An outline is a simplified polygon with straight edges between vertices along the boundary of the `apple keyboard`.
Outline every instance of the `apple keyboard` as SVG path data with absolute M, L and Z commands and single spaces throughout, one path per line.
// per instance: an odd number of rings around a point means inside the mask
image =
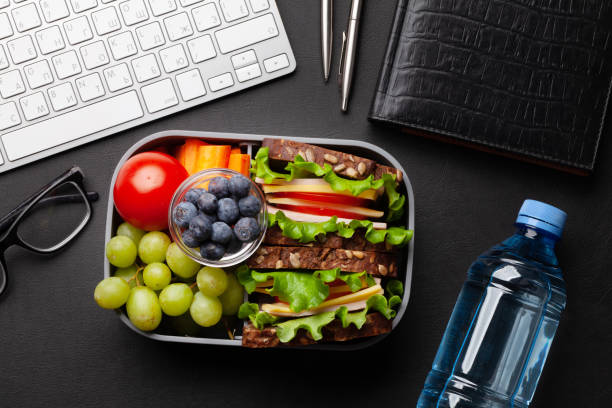
M 0 0 L 0 173 L 22 165 L 188 108 L 231 94 L 293 72 L 296 64 L 275 0 L 16 0 Z

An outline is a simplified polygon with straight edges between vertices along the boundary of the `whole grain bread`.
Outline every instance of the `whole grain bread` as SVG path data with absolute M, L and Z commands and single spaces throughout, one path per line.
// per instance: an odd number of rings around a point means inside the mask
M 365 271 L 371 275 L 381 277 L 397 277 L 398 268 L 395 254 L 378 252 L 316 247 L 276 246 L 262 245 L 257 252 L 247 260 L 247 264 L 250 268 L 263 269 L 298 269 L 321 270 L 339 268 L 345 272 L 354 272 L 359 273 Z
M 350 154 L 329 149 L 309 144 L 283 139 L 263 138 L 262 147 L 268 147 L 269 151 L 268 155 L 271 161 L 292 162 L 298 153 L 302 158 L 310 162 L 314 162 L 322 166 L 329 164 L 333 169 L 335 173 L 349 178 L 359 180 L 364 179 L 371 175 L 376 179 L 381 178 L 383 174 L 390 174 L 395 175 L 397 181 L 402 181 L 403 176 L 401 171 L 392 167 L 379 164 L 372 160 Z
M 357 229 L 352 237 L 347 239 L 340 236 L 335 233 L 328 233 L 327 235 L 318 237 L 315 241 L 308 243 L 301 243 L 300 241 L 284 236 L 281 229 L 277 226 L 275 226 L 267 229 L 263 244 L 275 246 L 300 246 L 322 248 L 329 248 L 350 250 L 378 252 L 397 252 L 400 248 L 383 243 L 374 244 L 366 240 L 364 229 Z
M 323 339 L 319 342 L 331 342 L 336 341 L 341 342 L 365 337 L 369 337 L 384 334 L 390 332 L 392 328 L 391 320 L 387 320 L 384 316 L 377 312 L 368 314 L 365 322 L 361 329 L 358 329 L 353 325 L 343 328 L 340 321 L 336 319 L 322 329 Z M 257 329 L 249 322 L 243 327 L 242 346 L 252 348 L 267 348 L 276 347 L 282 344 L 276 334 L 276 330 L 272 325 L 261 330 Z M 307 345 L 316 343 L 305 329 L 300 329 L 295 338 L 285 345 L 292 346 L 296 346 Z

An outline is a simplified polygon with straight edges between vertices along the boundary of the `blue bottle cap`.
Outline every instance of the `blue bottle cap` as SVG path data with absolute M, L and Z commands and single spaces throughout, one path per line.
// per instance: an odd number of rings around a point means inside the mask
M 551 205 L 535 200 L 528 199 L 524 201 L 515 223 L 526 225 L 546 231 L 560 238 L 562 233 L 567 216 L 565 212 Z

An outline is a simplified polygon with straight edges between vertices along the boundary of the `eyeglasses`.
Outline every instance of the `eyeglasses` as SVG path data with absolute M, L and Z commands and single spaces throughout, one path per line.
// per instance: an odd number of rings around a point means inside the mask
M 7 249 L 13 245 L 17 245 L 34 252 L 42 254 L 48 254 L 56 252 L 63 248 L 79 234 L 91 218 L 92 210 L 90 202 L 98 200 L 98 194 L 94 192 L 85 193 L 83 182 L 83 171 L 76 165 L 42 188 L 19 205 L 0 220 L 0 296 L 5 292 L 8 282 L 7 268 L 4 254 Z

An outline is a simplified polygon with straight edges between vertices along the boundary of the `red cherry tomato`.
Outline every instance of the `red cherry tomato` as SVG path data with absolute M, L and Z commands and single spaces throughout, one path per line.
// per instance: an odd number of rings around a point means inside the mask
M 173 194 L 179 186 L 188 176 L 187 170 L 174 158 L 164 153 L 156 152 L 146 152 L 135 155 L 126 161 L 118 173 L 113 191 L 115 207 L 120 215 L 124 220 L 137 227 L 149 231 L 168 229 L 168 210 Z

